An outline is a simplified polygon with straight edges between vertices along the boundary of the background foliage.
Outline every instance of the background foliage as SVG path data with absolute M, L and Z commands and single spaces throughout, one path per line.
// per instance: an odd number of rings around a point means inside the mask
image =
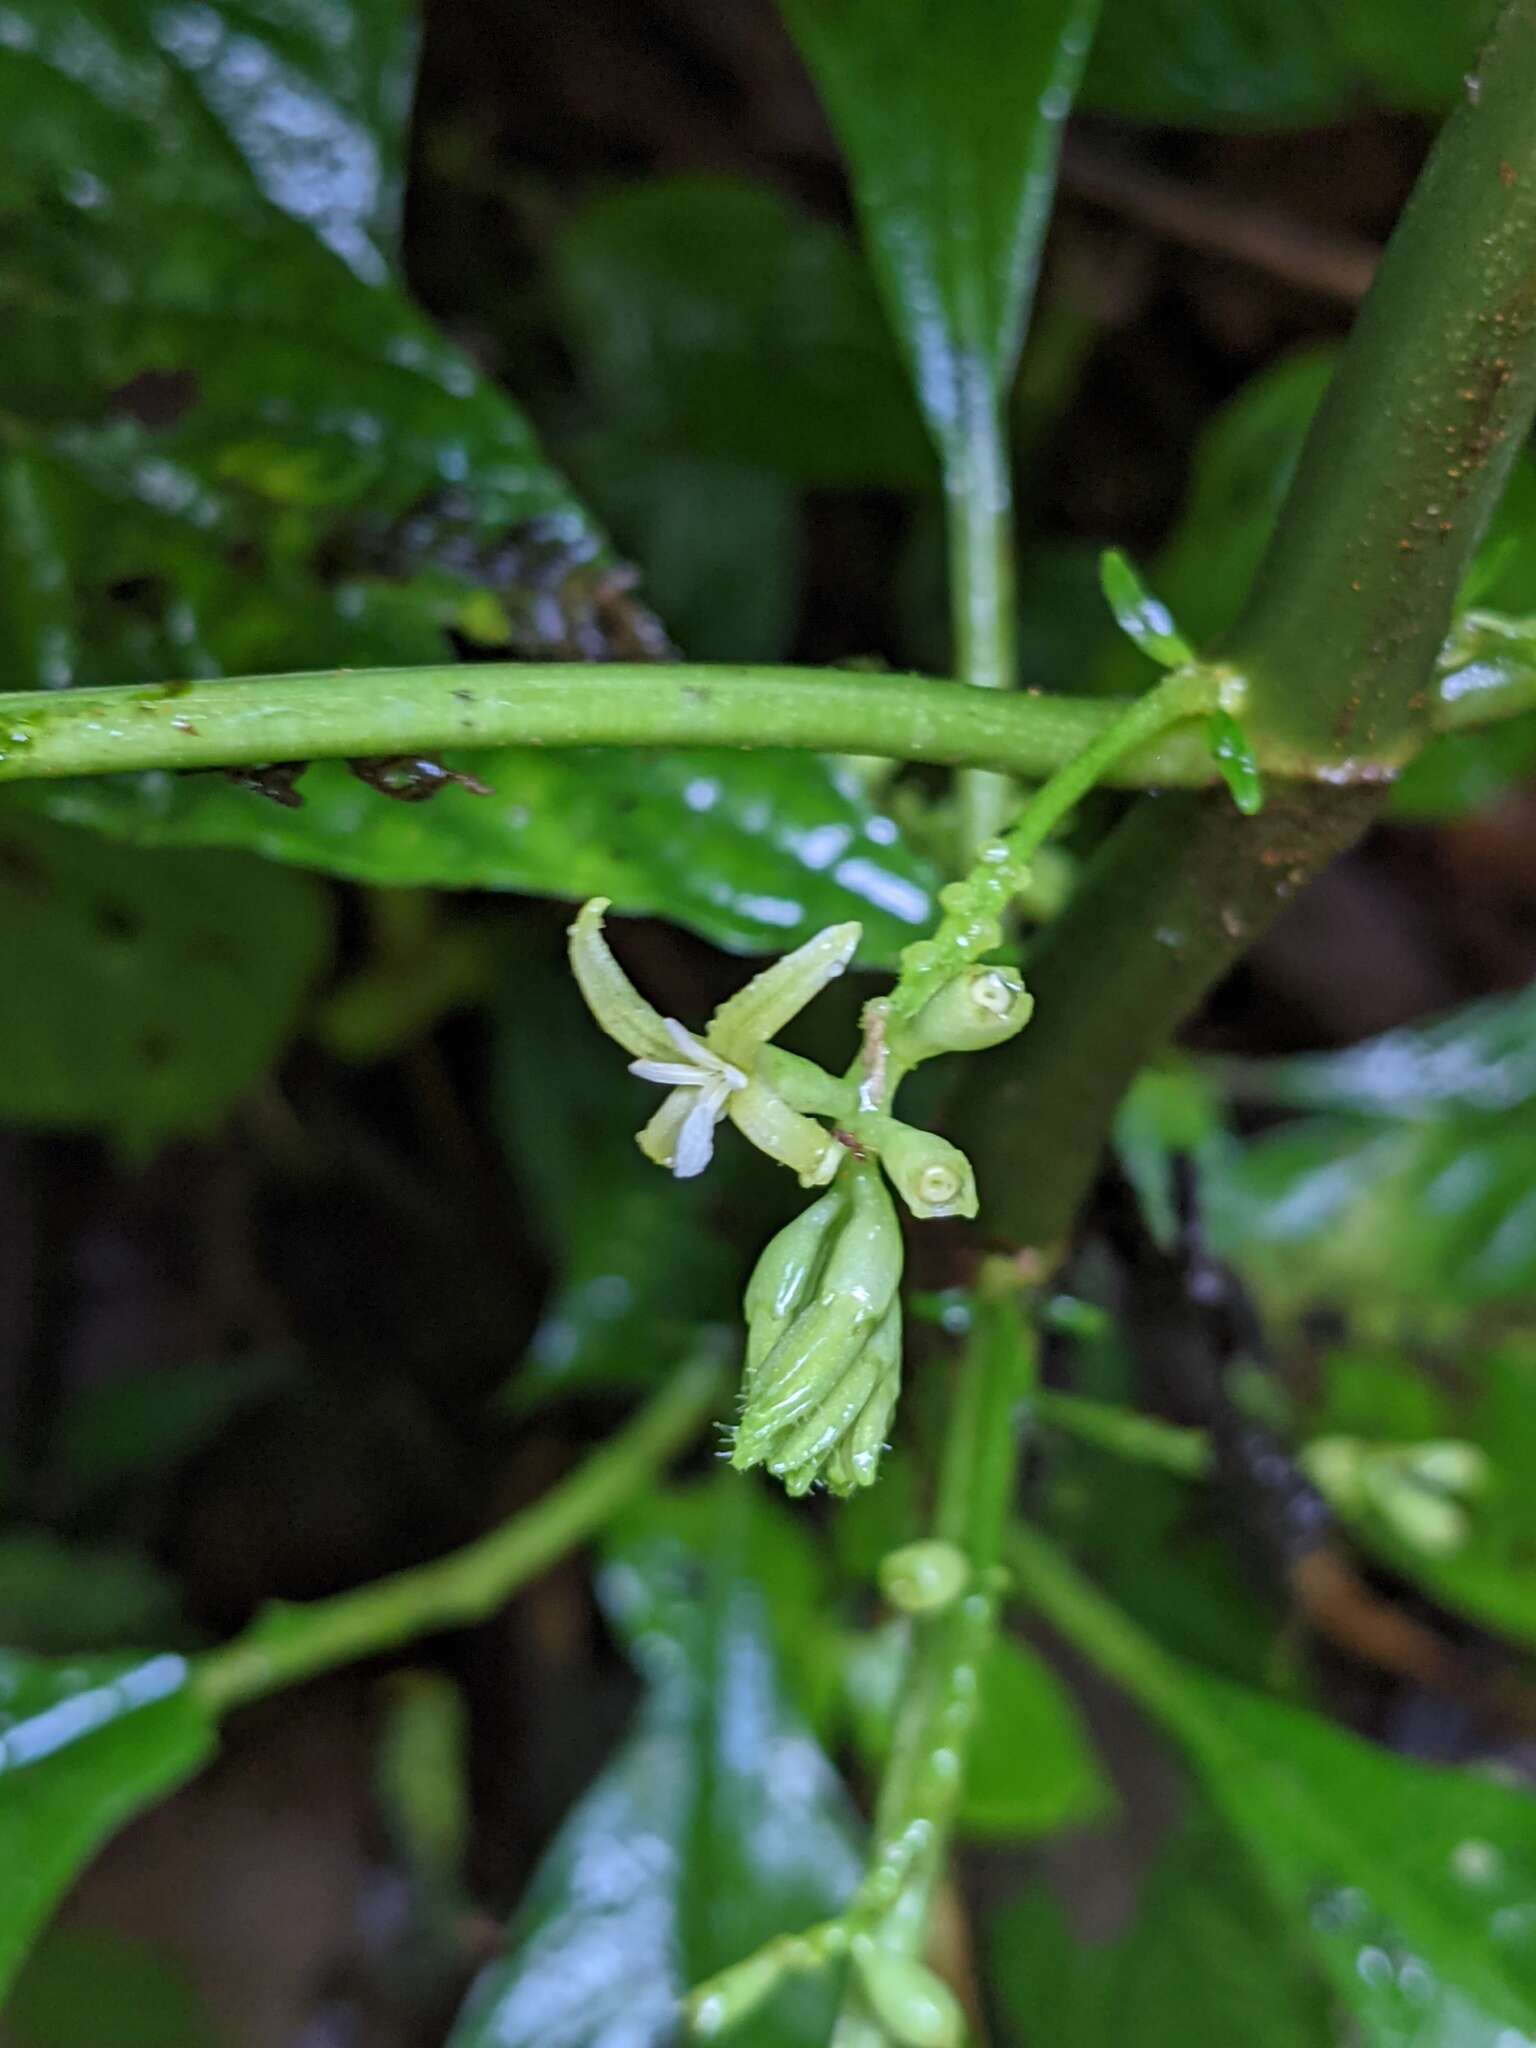
M 3 1456 L 0 1473 L 0 1972 L 17 1971 L 0 2028 L 20 2048 L 235 2042 L 663 2043 L 679 1993 L 767 1939 L 838 1910 L 854 1888 L 909 1627 L 877 1598 L 878 1559 L 920 1527 L 953 1333 L 967 1318 L 952 1245 L 925 1248 L 906 1418 L 879 1489 L 830 1513 L 712 1474 L 707 1449 L 497 1618 L 215 1724 L 195 1659 L 271 1599 L 312 1600 L 441 1552 L 544 1492 L 684 1360 L 730 1355 L 743 1266 L 789 1198 L 754 1158 L 679 1189 L 634 1152 L 635 1096 L 564 981 L 558 898 L 613 898 L 620 948 L 680 1015 L 705 1014 L 754 954 L 858 916 L 871 969 L 928 925 L 955 821 L 933 777 L 802 755 L 521 750 L 453 758 L 484 794 L 409 763 L 324 764 L 258 789 L 212 773 L 12 787 L 0 799 Z M 1331 264 L 1385 237 L 1439 114 L 1466 90 L 1487 8 L 1261 0 L 1108 0 L 1085 72 L 1039 293 L 1049 162 L 1086 52 L 1086 8 L 836 6 L 411 8 L 401 0 L 8 1 L 0 10 L 1 642 L 12 689 L 493 657 L 851 662 L 948 670 L 942 501 L 974 475 L 978 407 L 1017 479 L 1017 639 L 1030 687 L 1124 692 L 1147 680 L 1097 595 L 1099 547 L 1127 543 L 1199 645 L 1236 617 L 1348 319 Z M 1023 1473 L 1039 1552 L 1014 1560 L 1031 1602 L 989 1659 L 937 1951 L 978 2039 L 1083 2048 L 1116 2039 L 1499 2048 L 1536 2036 L 1536 1822 L 1529 1782 L 1536 1148 L 1529 719 L 1427 749 L 1379 829 L 1221 990 L 1181 1058 L 1142 1077 L 1059 1297 Z M 1201 1475 L 1235 1426 L 1266 1431 L 1352 1569 L 1449 1662 L 1393 1664 L 1320 1615 L 1255 1497 Z M 1211 1399 L 1160 1378 L 1132 1314 L 1194 1182 L 1203 1236 L 1257 1305 L 1260 1333 Z M 1536 481 L 1521 466 L 1467 598 L 1536 611 Z M 826 2040 L 835 1977 L 794 1982 L 733 2037 L 770 2048 Z M 874 983 L 856 977 L 804 1025 L 806 1052 L 836 1043 Z M 1103 798 L 1060 851 L 1057 897 L 1115 808 Z M 978 99 L 1035 109 L 998 148 Z M 1404 1454 L 1460 1445 L 1457 1486 Z

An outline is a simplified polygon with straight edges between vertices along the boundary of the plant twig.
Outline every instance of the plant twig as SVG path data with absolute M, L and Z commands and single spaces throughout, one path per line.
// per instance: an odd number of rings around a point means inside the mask
M 1093 1177 L 1116 1104 L 1132 1076 L 1301 888 L 1363 833 L 1385 796 L 1360 769 L 1411 755 L 1429 727 L 1457 590 L 1536 409 L 1536 0 L 1509 0 L 1477 72 L 1481 85 L 1451 116 L 1385 258 L 1305 451 L 1246 614 L 1222 652 L 1252 691 L 1243 721 L 1261 761 L 1277 738 L 1322 765 L 1315 785 L 1271 781 L 1264 813 L 1247 820 L 1211 798 L 1160 796 L 1137 805 L 1089 866 L 1069 910 L 1047 929 L 1028 966 L 1037 1008 L 1029 1030 L 967 1073 L 954 1130 L 973 1160 L 988 1225 L 1011 1242 L 1046 1248 L 1064 1236 Z M 1493 693 L 1506 704 L 1525 687 L 1503 674 Z
M 709 746 L 804 749 L 1003 770 L 1025 781 L 1043 781 L 1117 724 L 1124 700 L 956 689 L 932 678 L 738 665 L 478 664 L 368 669 L 0 694 L 0 783 L 164 768 L 178 770 L 259 765 L 270 762 L 522 746 Z M 1430 721 L 1435 730 L 1461 730 L 1536 709 L 1536 621 L 1472 612 L 1446 644 L 1430 696 Z M 1122 787 L 1203 787 L 1217 778 L 1199 735 L 1176 733 L 1114 761 L 1101 779 Z M 1259 764 L 1269 776 L 1305 778 L 1317 764 L 1306 752 L 1255 735 Z M 1350 772 L 1328 767 L 1331 781 L 1381 780 L 1404 756 L 1363 760 Z
M 695 1434 L 723 1396 L 722 1376 L 713 1361 L 685 1365 L 634 1419 L 539 1501 L 476 1541 L 442 1558 L 332 1598 L 302 1605 L 278 1604 L 266 1609 L 242 1635 L 195 1661 L 193 1687 L 205 1706 L 217 1716 L 330 1669 L 375 1655 L 423 1636 L 472 1624 L 492 1614 L 511 1594 L 613 1518 Z
M 947 1425 L 933 1535 L 963 1551 L 970 1568 L 970 1588 L 948 1607 L 914 1622 L 914 1639 L 876 1814 L 873 1867 L 904 1860 L 905 1875 L 869 1932 L 877 1948 L 919 1958 L 925 1946 L 934 1893 L 943 1872 L 977 1706 L 980 1670 L 995 1636 L 999 1561 L 1013 1492 L 1019 1407 L 1029 1394 L 1036 1363 L 1034 1335 L 1013 1269 L 1001 1264 L 983 1275 Z M 830 2048 L 873 2048 L 885 2039 L 858 1988 L 850 1985 Z

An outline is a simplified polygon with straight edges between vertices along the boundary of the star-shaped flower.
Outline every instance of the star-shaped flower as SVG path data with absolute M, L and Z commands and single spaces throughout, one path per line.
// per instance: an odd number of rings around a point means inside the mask
M 702 1034 L 692 1034 L 675 1019 L 662 1017 L 636 990 L 606 944 L 602 928 L 607 899 L 586 902 L 570 928 L 570 957 L 576 980 L 598 1024 L 634 1056 L 630 1071 L 671 1091 L 637 1139 L 644 1154 L 679 1177 L 694 1177 L 710 1162 L 715 1124 L 727 1116 L 756 1147 L 797 1173 L 804 1186 L 826 1185 L 838 1168 L 845 1148 L 815 1119 L 793 1108 L 759 1067 L 768 1044 L 809 1001 L 848 966 L 862 932 L 857 922 L 830 927 L 762 972 L 720 1006 Z
M 673 1091 L 641 1136 L 651 1157 L 664 1150 L 675 1177 L 690 1178 L 702 1172 L 712 1156 L 714 1127 L 726 1114 L 730 1095 L 749 1086 L 747 1076 L 686 1030 L 676 1019 L 662 1018 L 662 1026 L 682 1057 L 678 1062 L 643 1057 L 632 1062 L 629 1071 L 638 1077 L 668 1087 Z

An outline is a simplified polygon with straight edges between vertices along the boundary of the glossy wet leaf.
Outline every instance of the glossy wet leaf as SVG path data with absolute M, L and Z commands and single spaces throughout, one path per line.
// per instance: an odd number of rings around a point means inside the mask
M 1101 556 L 1100 575 L 1103 594 L 1121 631 L 1144 653 L 1164 667 L 1175 668 L 1193 659 L 1193 650 L 1177 629 L 1167 605 L 1149 591 L 1125 555 L 1111 548 Z
M 11 977 L 0 1010 L 0 1116 L 53 1128 L 102 1128 L 137 1148 L 177 1134 L 208 1129 L 265 1071 L 294 1031 L 329 946 L 329 905 L 319 885 L 230 852 L 187 862 L 163 852 L 115 847 L 6 803 L 0 806 L 0 952 L 28 969 Z
M 647 1683 L 636 1726 L 612 1762 L 578 1804 L 547 1853 L 509 1932 L 509 1954 L 483 1974 L 450 2037 L 450 2048 L 662 2048 L 676 2039 L 676 1999 L 689 1984 L 745 1955 L 766 1939 L 837 1911 L 858 1879 L 859 1864 L 846 1801 L 831 1767 L 785 1700 L 770 1647 L 764 1595 L 734 1567 L 729 1526 L 717 1524 L 713 1550 L 701 1553 L 671 1537 L 641 1538 L 612 1552 L 601 1581 L 604 1601 Z M 835 1984 L 805 1979 L 778 1995 L 731 2036 L 747 2048 L 822 2048 L 828 2036 Z
M 1439 111 L 1455 98 L 1493 13 L 1493 0 L 1442 0 L 1431 6 L 1403 8 L 1396 0 L 1106 0 L 1103 22 L 1083 91 L 1089 105 L 1133 117 L 1196 127 L 1305 125 L 1344 117 L 1364 94 L 1379 104 Z
M 933 460 L 884 317 L 859 253 L 844 232 L 803 214 L 764 186 L 718 177 L 655 178 L 589 202 L 568 221 L 553 249 L 554 278 L 568 332 L 599 415 L 645 445 L 704 460 L 762 470 L 801 484 L 927 486 L 933 481 Z
M 0 650 L 17 687 L 452 659 L 457 644 L 517 656 L 646 658 L 665 642 L 517 409 L 412 306 L 391 270 L 391 236 L 409 72 L 409 21 L 393 0 L 334 0 L 324 30 L 278 5 L 146 9 L 103 1 L 17 0 L 0 43 L 0 111 L 8 134 L 0 206 L 12 292 L 7 330 L 6 446 L 0 461 Z M 929 877 L 857 793 L 814 758 L 506 752 L 474 759 L 494 799 L 452 789 L 425 807 L 392 803 L 332 766 L 313 772 L 295 811 L 206 775 L 40 789 L 32 801 L 103 832 L 164 843 L 232 845 L 374 883 L 606 893 L 624 909 L 665 911 L 729 946 L 764 949 L 872 905 L 871 946 L 889 954 L 926 919 Z
M 1392 1032 L 1341 1053 L 1264 1062 L 1234 1072 L 1246 1097 L 1311 1112 L 1209 1156 L 1202 1181 L 1212 1239 L 1254 1282 L 1272 1313 L 1289 1317 L 1319 1306 L 1339 1311 L 1361 1332 L 1383 1336 L 1408 1326 L 1425 1339 L 1452 1333 L 1475 1311 L 1527 1301 L 1536 1285 L 1536 1206 L 1528 1172 L 1536 1131 L 1536 1068 L 1530 1050 L 1536 995 L 1530 991 L 1469 1006 L 1423 1026 Z
M 1334 2037 L 1333 2014 L 1296 1931 L 1286 1926 L 1229 1835 L 1205 1813 L 1182 1823 L 1143 1878 L 1129 1926 L 1111 1938 L 1085 1941 L 1075 1934 L 1056 1895 L 1040 1885 L 995 1918 L 989 1948 L 999 1996 L 1024 2038 L 1048 2042 L 1051 2048 L 1108 2048 L 1131 2041 L 1144 2048 L 1286 2048 L 1317 2048 Z
M 1255 1878 L 1298 1942 L 1305 1944 L 1373 2048 L 1462 2038 L 1454 2030 L 1466 2018 L 1474 2048 L 1495 2048 L 1501 2027 L 1521 2038 L 1536 2028 L 1536 1950 L 1528 1933 L 1536 1917 L 1536 1806 L 1526 1790 L 1478 1769 L 1412 1762 L 1294 1706 L 1172 1658 L 1029 1536 L 1016 1547 L 1022 1588 L 1051 1579 L 1050 1610 L 1089 1653 L 1099 1655 L 1185 1752 L 1209 1800 L 1241 1846 Z
M 1200 1708 L 1221 1730 L 1195 1739 L 1208 1793 L 1241 1839 L 1267 1889 L 1305 1933 L 1341 2000 L 1367 2022 L 1368 2037 L 1391 2044 L 1405 2027 L 1445 2026 L 1469 2010 L 1471 2039 L 1494 2048 L 1500 2027 L 1536 2031 L 1536 1954 L 1528 1935 L 1536 1915 L 1536 1805 L 1525 1791 L 1473 1770 L 1408 1762 L 1302 1711 L 1215 1681 L 1200 1681 Z
M 1246 816 L 1256 815 L 1263 808 L 1264 788 L 1251 741 L 1244 729 L 1229 713 L 1218 711 L 1207 720 L 1207 742 L 1218 769 L 1238 809 Z
M 33 1938 L 97 1848 L 123 1823 L 194 1774 L 213 1749 L 212 1726 L 188 1689 L 186 1662 L 168 1653 L 48 1661 L 0 1651 L 0 1999 Z
M 1091 37 L 1098 0 L 1044 0 L 1024 8 L 1005 0 L 785 0 L 784 12 L 816 81 L 850 166 L 855 203 L 881 295 L 908 359 L 920 405 L 936 442 L 949 460 L 962 446 L 979 411 L 994 404 L 1016 365 L 1050 202 L 1059 139 Z

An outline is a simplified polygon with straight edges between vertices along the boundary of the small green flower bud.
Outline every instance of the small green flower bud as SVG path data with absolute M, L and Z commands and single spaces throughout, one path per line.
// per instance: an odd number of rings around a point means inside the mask
M 1404 1454 L 1405 1469 L 1415 1483 L 1443 1494 L 1466 1496 L 1485 1492 L 1490 1480 L 1490 1466 L 1486 1453 L 1476 1444 L 1460 1440 L 1434 1440 L 1417 1444 Z
M 845 1120 L 845 1128 L 860 1144 L 875 1152 L 912 1213 L 921 1220 L 977 1215 L 978 1201 L 973 1171 L 964 1152 L 937 1135 L 875 1112 L 860 1112 Z
M 1023 1029 L 1031 1017 L 1034 1003 L 1020 975 L 1010 967 L 978 964 L 947 981 L 910 1019 L 892 1027 L 892 1053 L 907 1066 L 943 1053 L 981 1050 L 1003 1043 Z
M 927 1538 L 901 1547 L 883 1557 L 878 1569 L 879 1588 L 889 1604 L 908 1614 L 932 1613 L 951 1604 L 965 1588 L 970 1579 L 970 1564 L 963 1551 L 951 1543 Z
M 846 1490 L 873 1480 L 900 1373 L 900 1314 L 897 1296 L 902 1264 L 902 1234 L 888 1195 L 875 1167 L 847 1156 L 834 1188 L 769 1243 L 746 1290 L 748 1349 L 743 1411 L 731 1460 L 738 1470 L 764 1465 L 794 1494 L 804 1493 L 820 1477 Z
M 961 2009 L 951 1989 L 931 1970 L 910 1956 L 880 1947 L 867 1936 L 854 1945 L 854 1957 L 868 2005 L 890 2039 L 904 2048 L 960 2048 L 966 2030 Z

